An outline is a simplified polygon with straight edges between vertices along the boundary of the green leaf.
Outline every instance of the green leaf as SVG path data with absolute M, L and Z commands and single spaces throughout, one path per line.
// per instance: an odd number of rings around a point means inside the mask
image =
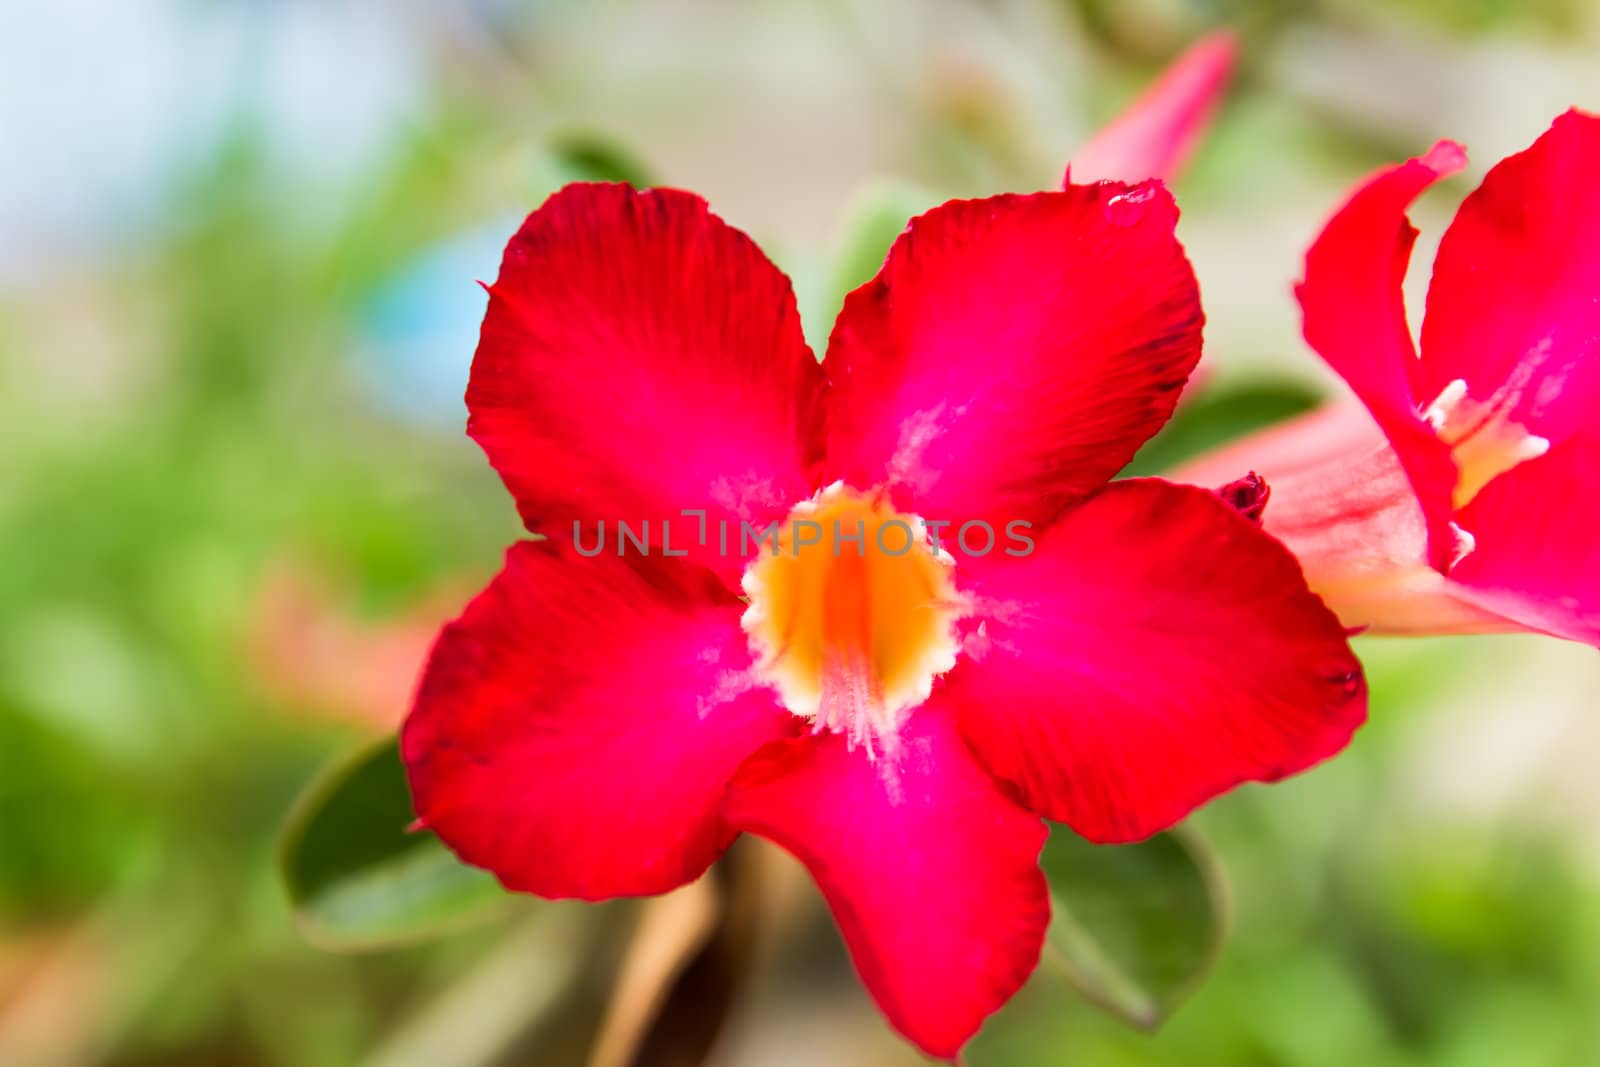
M 301 795 L 282 830 L 278 857 L 280 871 L 302 933 L 315 945 L 334 950 L 355 950 L 411 943 L 486 921 L 508 911 L 513 900 L 488 873 L 461 864 L 432 834 L 407 830 L 414 814 L 396 739 L 390 738 L 360 750 L 324 771 Z
M 1220 868 L 1205 841 L 1193 831 L 1183 827 L 1134 845 L 1099 846 L 1088 843 L 1064 827 L 1054 827 L 1041 859 L 1051 890 L 1053 915 L 1045 950 L 1046 963 L 1055 965 L 1086 999 L 1141 1029 L 1154 1031 L 1205 979 L 1223 943 L 1227 925 L 1226 895 Z
M 624 182 L 638 189 L 645 189 L 657 184 L 656 178 L 640 159 L 616 142 L 599 134 L 585 131 L 569 131 L 550 138 L 547 147 L 549 155 L 548 168 L 551 173 L 544 177 L 552 189 L 571 182 Z
M 911 219 L 940 202 L 935 194 L 906 182 L 886 178 L 864 186 L 855 195 L 846 212 L 846 220 L 837 251 L 807 322 L 816 336 L 808 338 L 819 355 L 825 348 L 828 333 L 849 292 L 872 279 L 882 265 L 892 244 L 905 229 Z
M 1124 476 L 1158 474 L 1208 450 L 1312 409 L 1321 401 L 1321 395 L 1309 386 L 1292 380 L 1250 382 L 1236 385 L 1220 383 L 1199 389 L 1193 396 L 1186 394 L 1166 426 L 1144 446 L 1126 470 Z

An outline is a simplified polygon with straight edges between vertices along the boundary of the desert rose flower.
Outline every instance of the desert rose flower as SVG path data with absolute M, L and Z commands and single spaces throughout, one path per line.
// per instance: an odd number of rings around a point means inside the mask
M 1338 621 L 1307 588 L 1290 552 L 1214 492 L 1156 480 L 1108 481 L 1165 421 L 1200 352 L 1202 317 L 1194 276 L 1175 235 L 1176 206 L 1157 181 L 951 202 L 912 221 L 875 279 L 848 297 L 820 364 L 804 341 L 790 284 L 752 242 L 687 192 L 570 185 L 532 214 L 508 245 L 468 385 L 469 426 L 540 541 L 512 546 L 500 574 L 438 638 L 401 740 L 420 822 L 515 891 L 592 900 L 669 891 L 699 876 L 741 831 L 772 839 L 807 865 L 831 905 L 860 975 L 891 1023 L 930 1055 L 950 1057 L 1035 968 L 1050 910 L 1038 859 L 1049 818 L 1106 843 L 1145 838 L 1235 784 L 1290 775 L 1340 750 L 1365 715 L 1365 683 Z M 653 527 L 653 551 L 617 539 L 595 548 L 597 525 Z M 780 531 L 747 553 L 739 533 Z
M 1178 58 L 1144 93 L 1075 153 L 1064 178 L 1066 184 L 1108 180 L 1135 182 L 1154 177 L 1169 179 L 1177 174 L 1195 151 L 1222 102 L 1237 62 L 1239 42 L 1230 31 L 1219 31 L 1199 40 Z
M 1356 397 L 1239 442 L 1184 468 L 1179 477 L 1204 480 L 1230 478 L 1242 464 L 1265 474 L 1273 493 L 1263 521 L 1299 555 L 1311 583 L 1350 627 L 1402 634 L 1531 630 L 1600 645 L 1600 539 L 1589 516 L 1600 487 L 1600 275 L 1600 118 L 1571 110 L 1529 148 L 1498 163 L 1462 205 L 1438 248 L 1417 348 L 1408 327 L 1401 287 L 1415 234 L 1404 214 L 1414 198 L 1436 180 L 1465 166 L 1462 147 L 1442 141 L 1424 156 L 1379 172 L 1360 186 L 1311 247 L 1299 291 L 1307 340 L 1348 383 Z

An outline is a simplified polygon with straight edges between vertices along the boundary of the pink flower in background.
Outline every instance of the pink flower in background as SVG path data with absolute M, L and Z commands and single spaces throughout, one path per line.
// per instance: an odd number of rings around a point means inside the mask
M 1238 42 L 1229 30 L 1211 34 L 1190 47 L 1129 107 L 1074 154 L 1063 184 L 1082 183 L 1104 180 L 1135 182 L 1154 177 L 1171 178 L 1184 167 L 1219 109 L 1237 63 Z
M 1461 206 L 1438 249 L 1417 351 L 1408 327 L 1401 288 L 1415 234 L 1404 215 L 1410 202 L 1434 181 L 1465 166 L 1462 148 L 1443 141 L 1424 156 L 1382 171 L 1361 185 L 1309 250 L 1300 296 L 1307 340 L 1350 385 L 1356 398 L 1239 442 L 1184 469 L 1182 478 L 1221 481 L 1245 465 L 1264 474 L 1273 487 L 1264 522 L 1300 557 L 1312 585 L 1351 627 L 1404 634 L 1532 630 L 1600 645 L 1600 536 L 1595 532 L 1600 480 L 1600 229 L 1600 118 L 1571 110 L 1529 148 L 1500 162 Z
M 394 617 L 369 619 L 329 592 L 341 584 L 335 576 L 296 560 L 277 561 L 264 572 L 242 651 L 255 685 L 286 712 L 385 734 L 395 730 L 412 695 L 415 679 L 441 624 L 453 616 L 463 588 L 453 582 Z
M 533 214 L 510 243 L 490 302 L 468 392 L 470 427 L 543 542 L 513 546 L 500 575 L 438 639 L 401 741 L 419 817 L 465 860 L 494 871 L 508 887 L 551 897 L 601 898 L 665 892 L 699 876 L 742 830 L 775 840 L 808 866 L 832 907 L 861 976 L 892 1024 L 930 1054 L 950 1057 L 1034 969 L 1050 910 L 1038 856 L 1050 817 L 1097 841 L 1139 840 L 1242 781 L 1279 779 L 1337 752 L 1365 716 L 1365 685 L 1338 622 L 1307 589 L 1289 552 L 1213 493 L 1157 480 L 1107 482 L 1166 420 L 1200 352 L 1201 308 L 1168 193 L 1155 181 L 949 203 L 914 220 L 874 280 L 849 296 L 820 365 L 804 342 L 789 282 L 754 245 L 687 192 L 570 185 Z M 663 520 L 701 511 L 710 530 L 802 517 L 867 530 L 865 553 L 790 542 L 747 559 L 681 521 L 672 533 L 684 556 L 579 554 L 574 522 Z M 919 517 L 1030 526 L 1033 552 L 940 552 L 918 535 L 896 556 L 874 536 L 897 521 L 921 531 Z

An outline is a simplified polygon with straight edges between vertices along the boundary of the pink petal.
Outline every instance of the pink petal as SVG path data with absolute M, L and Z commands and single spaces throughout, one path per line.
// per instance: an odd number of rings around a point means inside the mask
M 1170 416 L 1177 394 L 1199 357 L 1202 317 L 1194 275 L 1174 234 L 1177 212 L 1171 197 L 1157 182 L 1130 188 L 1109 184 L 1060 192 L 951 202 L 916 219 L 893 247 L 878 277 L 849 295 L 833 332 L 824 366 L 831 389 L 828 474 L 862 488 L 888 483 L 899 506 L 936 520 L 1046 521 L 1067 501 L 1087 495 L 1103 485 Z
M 1198 805 L 1244 781 L 1271 781 L 1302 770 L 1340 751 L 1366 716 L 1366 692 L 1361 670 L 1337 619 L 1306 588 L 1295 560 L 1285 548 L 1208 490 L 1143 479 L 1118 482 L 1056 521 L 1026 558 L 961 560 L 963 592 L 975 598 L 982 625 L 966 639 L 970 658 L 947 676 L 947 698 L 958 708 L 962 733 L 988 770 L 1017 787 L 1026 806 L 1099 842 L 1135 841 L 1170 826 Z
M 1600 646 L 1600 497 L 1600 435 L 1585 432 L 1557 444 L 1546 455 L 1518 466 L 1490 482 L 1464 510 L 1460 521 L 1477 538 L 1477 548 L 1452 570 L 1451 577 L 1478 604 L 1540 631 Z
M 1238 42 L 1233 32 L 1219 31 L 1200 40 L 1179 57 L 1138 99 L 1079 150 L 1066 172 L 1065 184 L 1110 180 L 1136 182 L 1151 178 L 1170 180 L 1182 169 L 1214 118 L 1233 75 L 1238 55 Z
M 721 853 L 734 836 L 720 821 L 717 810 L 726 784 L 746 756 L 799 722 L 747 682 L 750 659 L 738 619 L 741 606 L 709 573 L 684 565 L 643 572 L 612 556 L 580 560 L 549 544 L 522 543 L 508 551 L 504 570 L 439 637 L 402 735 L 402 751 L 420 820 L 467 862 L 493 871 L 508 887 L 545 896 L 592 899 L 664 892 L 695 878 Z
M 1412 485 L 1380 428 L 1360 402 L 1350 398 L 1261 431 L 1189 461 L 1171 474 L 1175 481 L 1221 486 L 1244 469 L 1260 473 L 1271 488 L 1262 519 L 1265 529 L 1288 546 L 1300 562 L 1310 588 L 1322 598 L 1348 629 L 1387 633 L 1424 634 L 1502 632 L 1526 628 L 1472 603 L 1460 588 L 1429 565 L 1425 522 Z
M 1047 834 L 1043 823 L 1000 794 L 963 745 L 946 713 L 925 706 L 910 717 L 896 751 L 870 760 L 863 748 L 849 749 L 840 734 L 822 734 L 769 745 L 742 768 L 728 794 L 726 812 L 733 825 L 767 837 L 797 856 L 810 870 L 830 904 L 863 981 L 893 1026 L 933 1057 L 952 1058 L 986 1018 L 1014 994 L 1036 966 L 1049 916 L 1047 888 L 1037 860 Z
M 1429 560 L 1440 571 L 1447 567 L 1455 547 L 1449 524 L 1456 473 L 1449 449 L 1421 418 L 1420 408 L 1434 397 L 1418 397 L 1411 386 L 1416 360 L 1401 290 L 1416 233 L 1404 214 L 1412 200 L 1437 179 L 1459 170 L 1466 162 L 1461 147 L 1442 140 L 1427 155 L 1379 172 L 1358 189 L 1324 229 L 1306 256 L 1305 279 L 1295 290 L 1303 308 L 1305 338 L 1367 405 L 1398 453 L 1420 501 L 1429 534 Z
M 615 539 L 617 521 L 650 522 L 653 553 L 663 554 L 661 522 L 673 520 L 671 546 L 734 578 L 738 554 L 718 554 L 717 521 L 727 521 L 736 539 L 741 518 L 763 526 L 812 493 L 820 445 L 818 419 L 822 374 L 803 338 L 790 283 L 747 237 L 711 214 L 701 198 L 674 190 L 634 191 L 623 185 L 568 185 L 531 215 L 510 243 L 491 297 L 467 393 L 470 431 L 507 483 L 529 528 L 558 540 L 570 540 L 576 520 L 586 546 L 594 544 L 602 519 Z M 700 519 L 679 515 L 684 508 L 708 512 L 707 544 L 700 545 Z
M 1464 380 L 1473 399 L 1485 400 L 1505 388 L 1511 418 L 1555 442 L 1592 421 L 1600 392 L 1600 230 L 1600 117 L 1570 110 L 1529 148 L 1498 163 L 1463 204 L 1443 239 L 1435 265 L 1423 327 L 1419 393 L 1425 402 L 1440 394 L 1454 379 Z

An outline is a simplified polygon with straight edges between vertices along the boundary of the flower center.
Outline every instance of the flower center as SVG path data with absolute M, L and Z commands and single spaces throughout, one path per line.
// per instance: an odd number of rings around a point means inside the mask
M 1521 390 L 1508 387 L 1498 391 L 1486 401 L 1476 401 L 1468 396 L 1466 381 L 1457 379 L 1452 381 L 1424 411 L 1423 416 L 1441 440 L 1451 448 L 1458 475 L 1453 494 L 1453 505 L 1458 510 L 1466 506 L 1484 486 L 1499 475 L 1526 461 L 1543 455 L 1550 447 L 1550 440 L 1533 434 L 1509 417 Z
M 762 680 L 774 686 L 788 709 L 824 729 L 846 734 L 851 744 L 891 746 L 907 714 L 928 697 L 934 678 L 954 665 L 957 642 L 954 624 L 963 607 L 952 582 L 953 558 L 929 545 L 921 519 L 895 512 L 883 493 L 862 493 L 837 482 L 802 504 L 763 542 L 762 551 L 748 564 L 741 583 L 750 603 L 742 619 Z

